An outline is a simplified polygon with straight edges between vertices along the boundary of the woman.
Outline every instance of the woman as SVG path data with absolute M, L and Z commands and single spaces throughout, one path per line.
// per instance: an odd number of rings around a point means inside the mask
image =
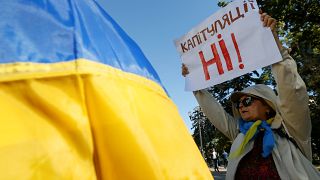
M 229 115 L 210 93 L 204 90 L 193 92 L 196 98 L 203 111 L 216 128 L 233 141 L 230 153 L 227 171 L 226 179 L 320 179 L 320 173 L 311 163 L 312 158 L 311 145 L 311 123 L 308 106 L 308 97 L 305 84 L 298 73 L 295 62 L 289 54 L 287 49 L 282 46 L 275 31 L 276 20 L 265 13 L 260 13 L 262 22 L 265 27 L 270 27 L 282 56 L 284 60 L 272 65 L 272 72 L 277 84 L 277 89 L 279 96 L 276 96 L 272 89 L 265 85 L 255 85 L 247 88 L 240 92 L 236 92 L 231 95 L 231 99 L 233 108 L 233 116 Z M 187 67 L 183 64 L 182 69 L 182 75 L 186 76 L 189 72 Z

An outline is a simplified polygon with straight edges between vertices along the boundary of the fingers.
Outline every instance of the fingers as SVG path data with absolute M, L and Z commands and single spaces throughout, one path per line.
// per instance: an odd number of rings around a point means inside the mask
M 274 30 L 276 26 L 277 21 L 266 13 L 262 13 L 261 9 L 259 12 L 260 14 L 260 18 L 263 23 L 263 26 L 266 27 L 270 27 L 272 31 L 273 30 Z M 261 10 L 261 14 L 260 12 Z
M 182 70 L 182 76 L 186 77 L 187 73 L 188 75 L 189 73 L 187 66 L 184 65 L 186 64 L 182 64 L 182 68 L 181 66 Z
M 272 31 L 275 30 L 277 22 L 276 20 L 272 18 L 272 21 L 268 23 L 268 28 L 269 26 Z
M 283 47 L 282 44 L 279 39 L 276 31 L 276 27 L 277 23 L 276 19 L 273 18 L 266 13 L 263 13 L 262 10 L 259 10 L 260 18 L 263 23 L 263 26 L 266 27 L 270 27 L 270 28 L 275 39 L 278 47 L 280 51 L 281 51 Z
M 264 28 L 267 24 L 267 22 L 270 16 L 268 15 L 266 14 L 268 13 L 262 13 L 260 16 L 261 22 L 262 20 L 263 24 Z

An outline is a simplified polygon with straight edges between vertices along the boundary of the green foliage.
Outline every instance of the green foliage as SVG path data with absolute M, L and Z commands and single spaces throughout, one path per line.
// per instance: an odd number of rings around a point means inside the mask
M 223 1 L 219 1 L 218 4 L 219 7 L 225 7 L 228 3 L 229 2 Z
M 257 0 L 260 8 L 273 17 L 278 20 L 278 33 L 285 45 L 291 48 L 291 55 L 296 61 L 298 65 L 298 69 L 299 73 L 307 85 L 310 101 L 309 106 L 313 129 L 312 130 L 312 147 L 315 161 L 320 157 L 320 80 L 320 9 L 320 0 Z M 265 67 L 258 74 L 257 70 L 234 79 L 209 88 L 209 92 L 219 101 L 228 113 L 232 114 L 231 103 L 228 96 L 234 91 L 239 91 L 248 86 L 259 83 L 266 84 L 276 88 L 276 84 L 272 76 L 270 67 Z M 217 152 L 221 154 L 224 147 L 228 151 L 230 147 L 230 141 L 221 133 L 208 121 L 203 121 L 200 127 L 197 123 L 198 113 L 200 113 L 202 119 L 206 119 L 202 113 L 200 108 L 195 108 L 192 112 L 190 118 L 193 123 L 194 132 L 193 136 L 197 144 L 200 145 L 199 126 L 202 130 L 203 146 L 207 162 L 210 162 L 212 146 L 216 148 Z M 229 2 L 225 1 L 219 1 L 218 6 L 222 7 L 226 6 Z

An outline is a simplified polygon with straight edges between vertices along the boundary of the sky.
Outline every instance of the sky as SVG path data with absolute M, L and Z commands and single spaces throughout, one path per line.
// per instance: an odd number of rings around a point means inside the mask
M 174 40 L 179 38 L 219 9 L 216 0 L 201 0 L 197 1 L 191 0 L 97 0 L 106 11 L 139 46 L 154 68 L 157 72 L 164 86 L 168 92 L 170 97 L 176 105 L 181 116 L 190 132 L 193 133 L 191 121 L 188 116 L 188 112 L 193 110 L 198 105 L 192 93 L 184 91 L 184 85 L 185 81 L 181 74 L 181 60 L 178 52 L 174 44 Z

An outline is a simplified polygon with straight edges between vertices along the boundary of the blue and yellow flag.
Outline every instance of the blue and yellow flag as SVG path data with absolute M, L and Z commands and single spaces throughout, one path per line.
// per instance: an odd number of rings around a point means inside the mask
M 176 108 L 162 87 L 159 77 L 139 48 L 100 6 L 93 0 L 9 0 L 0 2 L 0 146 L 0 179 L 100 179 L 121 180 L 188 179 L 213 179 Z

